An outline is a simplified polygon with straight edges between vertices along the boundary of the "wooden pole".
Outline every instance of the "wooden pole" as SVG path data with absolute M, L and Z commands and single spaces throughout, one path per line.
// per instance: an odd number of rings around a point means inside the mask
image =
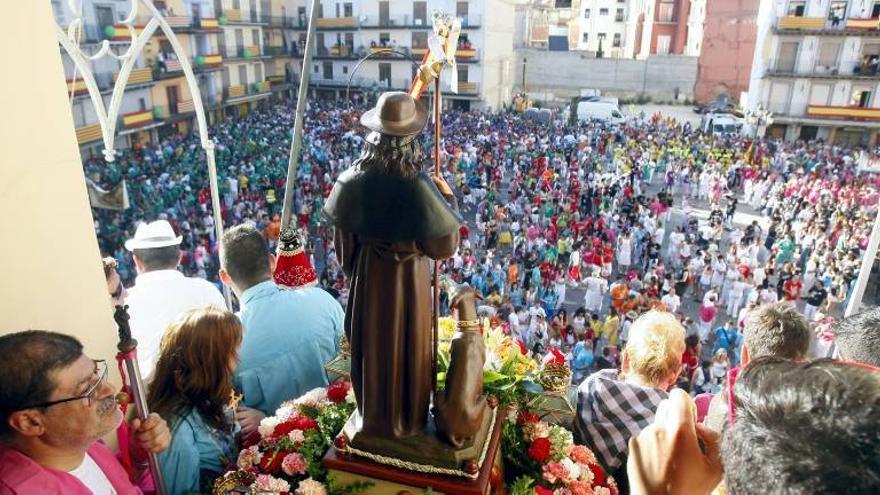
M 433 294 L 434 298 L 433 303 L 433 359 L 432 388 L 436 391 L 439 355 L 438 354 L 440 294 L 439 291 L 439 260 L 435 260 L 433 270 Z M 441 178 L 440 169 L 441 165 L 440 160 L 441 114 L 440 90 L 441 90 L 440 78 L 439 76 L 434 79 L 435 84 L 434 89 L 434 154 L 434 174 L 435 178 Z

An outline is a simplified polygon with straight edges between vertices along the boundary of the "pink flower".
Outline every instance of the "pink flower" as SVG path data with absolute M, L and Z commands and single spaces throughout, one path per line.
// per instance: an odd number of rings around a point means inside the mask
M 327 495 L 327 491 L 325 486 L 321 483 L 310 478 L 300 482 L 295 492 L 296 495 Z
M 570 454 L 569 454 L 572 460 L 579 464 L 596 464 L 597 460 L 594 454 L 590 449 L 585 446 L 581 445 L 574 445 L 571 450 Z
M 284 480 L 276 478 L 270 475 L 262 474 L 257 476 L 256 480 L 252 487 L 258 493 L 265 493 L 278 494 L 290 491 L 290 486 L 288 482 Z
M 593 489 L 591 484 L 586 482 L 578 481 L 572 481 L 569 486 L 572 495 L 595 495 L 595 491 Z
M 562 482 L 567 484 L 569 472 L 561 462 L 550 462 L 543 467 L 543 479 L 550 483 Z
M 298 429 L 296 429 L 288 433 L 288 437 L 294 444 L 294 445 L 298 446 L 305 442 L 305 437 L 303 431 Z
M 282 471 L 289 476 L 293 476 L 297 474 L 305 474 L 308 466 L 308 463 L 300 453 L 293 452 L 285 456 L 282 462 Z
M 553 491 L 553 495 L 572 495 L 572 491 L 567 488 L 557 488 L 557 489 Z
M 257 445 L 255 445 L 240 451 L 237 463 L 239 467 L 244 470 L 249 470 L 253 467 L 259 465 L 262 458 L 262 456 Z

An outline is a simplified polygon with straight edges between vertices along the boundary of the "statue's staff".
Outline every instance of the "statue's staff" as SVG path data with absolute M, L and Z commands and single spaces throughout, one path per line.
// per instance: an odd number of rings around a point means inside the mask
M 119 338 L 117 360 L 122 380 L 122 389 L 117 399 L 124 416 L 126 412 L 128 403 L 133 399 L 135 405 L 137 417 L 142 421 L 146 420 L 150 413 L 146 400 L 145 388 L 140 373 L 137 357 L 137 341 L 132 337 L 127 310 L 127 306 L 115 305 L 114 319 L 117 325 Z M 165 485 L 156 454 L 148 451 L 148 462 L 155 486 L 157 495 L 165 495 Z M 124 457 L 123 462 L 129 471 L 129 475 L 132 475 L 130 460 L 127 456 L 128 450 L 123 443 L 127 443 L 128 438 L 124 435 L 119 435 L 120 447 Z M 123 429 L 123 433 L 127 433 L 127 429 Z
M 294 202 L 294 185 L 301 147 L 307 93 L 311 70 L 312 54 L 316 28 L 315 23 L 318 0 L 311 0 L 306 40 L 300 78 L 300 83 L 296 105 L 294 127 L 289 154 L 288 170 L 285 185 L 285 190 L 281 218 L 281 226 L 282 230 L 289 228 Z
M 440 73 L 446 64 L 450 64 L 453 69 L 451 83 L 453 92 L 457 92 L 457 71 L 455 63 L 455 52 L 457 48 L 458 37 L 461 29 L 461 21 L 435 11 L 433 19 L 434 34 L 429 38 L 429 48 L 426 52 L 411 86 L 410 94 L 414 99 L 418 100 L 431 82 L 434 81 L 434 103 L 433 107 L 434 135 L 433 143 L 434 173 L 435 179 L 441 179 L 441 170 L 440 143 L 442 126 L 441 111 L 441 90 Z M 432 321 L 433 339 L 432 374 L 432 389 L 436 390 L 438 354 L 440 300 L 439 277 L 439 261 L 435 260 L 433 264 L 433 317 Z

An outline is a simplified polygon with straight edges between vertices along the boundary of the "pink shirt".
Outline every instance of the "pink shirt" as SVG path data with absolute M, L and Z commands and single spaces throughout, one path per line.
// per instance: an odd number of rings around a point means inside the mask
M 66 472 L 44 467 L 17 450 L 0 446 L 0 495 L 45 495 L 53 494 L 76 495 L 90 495 L 93 493 L 78 478 Z M 102 442 L 95 442 L 87 451 L 106 476 L 118 495 L 142 495 L 142 491 L 129 480 L 128 475 L 113 453 Z

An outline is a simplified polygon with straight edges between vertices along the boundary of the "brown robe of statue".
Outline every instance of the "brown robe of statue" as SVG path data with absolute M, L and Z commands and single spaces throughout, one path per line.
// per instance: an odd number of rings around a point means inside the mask
M 453 255 L 459 241 L 458 232 L 432 241 L 417 242 L 413 241 L 385 242 L 367 239 L 336 229 L 337 254 L 351 282 L 345 326 L 351 346 L 352 360 L 352 381 L 363 423 L 361 433 L 382 438 L 401 438 L 422 432 L 426 425 L 432 385 L 432 265 L 428 259 L 444 259 Z
M 459 243 L 460 218 L 455 210 L 454 197 L 444 198 L 426 175 L 422 173 L 413 178 L 403 178 L 354 166 L 341 175 L 325 206 L 324 214 L 334 225 L 337 256 L 350 282 L 344 327 L 351 346 L 351 379 L 362 423 L 358 434 L 368 438 L 394 440 L 423 433 L 426 429 L 432 389 L 432 260 L 445 259 L 453 255 Z

